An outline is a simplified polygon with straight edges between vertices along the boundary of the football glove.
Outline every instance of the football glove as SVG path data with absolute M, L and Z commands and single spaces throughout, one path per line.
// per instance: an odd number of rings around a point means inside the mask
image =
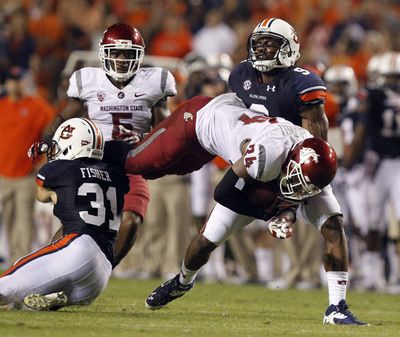
M 272 236 L 279 239 L 285 239 L 290 238 L 293 234 L 293 227 L 292 229 L 293 222 L 289 219 L 280 215 L 272 217 L 268 222 L 267 220 L 268 228 Z
M 292 226 L 296 221 L 296 213 L 299 206 L 300 202 L 285 199 L 278 197 L 279 201 L 276 207 L 276 214 L 272 218 L 267 221 L 268 228 L 272 236 L 276 238 L 283 239 L 290 238 L 293 234 L 293 230 Z
M 33 162 L 41 155 L 46 153 L 49 148 L 49 146 L 46 142 L 42 141 L 40 141 L 32 144 L 28 150 L 27 154 L 28 156 L 32 161 Z
M 119 129 L 120 131 L 118 135 L 117 134 L 117 139 L 125 142 L 132 145 L 137 143 L 141 141 L 142 137 L 143 136 L 139 133 L 135 131 L 130 130 L 126 128 L 122 125 L 119 125 Z

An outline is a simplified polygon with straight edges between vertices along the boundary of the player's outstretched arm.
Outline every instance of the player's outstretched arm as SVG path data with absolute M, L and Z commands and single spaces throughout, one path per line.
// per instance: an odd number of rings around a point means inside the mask
M 320 104 L 320 105 L 313 106 L 309 109 L 305 110 L 301 112 L 302 121 L 302 125 L 305 129 L 309 130 L 312 135 L 317 138 L 321 138 L 327 141 L 328 128 L 329 126 L 328 119 L 325 113 L 324 105 Z
M 81 102 L 75 99 L 69 99 L 68 104 L 65 108 L 44 131 L 42 141 L 36 142 L 32 144 L 27 153 L 29 158 L 34 161 L 42 154 L 46 153 L 48 149 L 56 129 L 66 120 L 74 117 L 78 117 L 82 115 L 83 111 L 83 106 Z
M 266 220 L 270 218 L 271 214 L 262 207 L 252 203 L 244 192 L 244 190 L 246 183 L 251 183 L 251 179 L 246 170 L 243 163 L 243 156 L 229 169 L 216 187 L 214 193 L 214 197 L 215 201 L 237 213 L 259 219 Z
M 57 202 L 57 194 L 53 191 L 49 189 L 47 189 L 41 186 L 37 186 L 36 197 L 38 201 L 45 203 L 49 202 L 53 202 L 55 205 Z
M 113 268 L 119 264 L 121 260 L 125 257 L 133 245 L 136 239 L 137 235 L 137 224 L 142 222 L 141 217 L 131 212 L 124 212 L 123 216 L 127 216 L 138 217 L 133 221 L 121 221 L 121 223 L 114 248 L 114 259 Z

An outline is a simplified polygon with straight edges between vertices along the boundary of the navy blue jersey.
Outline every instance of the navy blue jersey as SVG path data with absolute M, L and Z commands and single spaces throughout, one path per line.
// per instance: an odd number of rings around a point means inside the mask
M 248 108 L 254 109 L 272 116 L 282 117 L 301 127 L 301 118 L 300 113 L 314 105 L 324 104 L 326 95 L 326 88 L 323 80 L 313 73 L 308 70 L 298 67 L 291 67 L 281 70 L 275 70 L 276 77 L 269 83 L 261 83 L 261 73 L 255 69 L 249 61 L 244 61 L 234 67 L 229 78 L 229 87 Z
M 113 262 L 113 246 L 120 223 L 120 217 L 122 212 L 124 197 L 129 188 L 129 183 L 128 179 L 122 170 L 96 159 L 81 158 L 74 160 L 57 160 L 46 164 L 39 170 L 36 180 L 38 185 L 55 191 L 57 195 L 57 203 L 54 207 L 54 215 L 58 217 L 63 225 L 64 234 L 77 233 L 83 233 L 92 236 L 110 261 Z
M 354 140 L 356 128 L 359 126 L 367 127 L 367 115 L 359 110 L 360 102 L 358 97 L 351 97 L 350 99 L 340 105 L 340 111 L 338 120 L 338 124 L 342 132 L 344 144 L 350 146 Z M 362 163 L 365 150 L 365 147 L 361 152 L 357 154 L 357 158 L 355 159 L 355 163 Z M 364 148 L 366 145 L 364 143 Z
M 367 104 L 368 108 L 367 112 L 368 116 L 368 131 L 369 145 L 371 149 L 379 154 L 381 158 L 395 158 L 400 157 L 400 96 L 393 93 L 388 94 L 385 90 L 376 88 L 367 89 Z

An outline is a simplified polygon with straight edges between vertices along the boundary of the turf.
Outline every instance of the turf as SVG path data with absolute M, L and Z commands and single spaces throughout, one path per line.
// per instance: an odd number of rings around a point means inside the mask
M 323 313 L 327 305 L 327 289 L 309 291 L 287 290 L 270 291 L 261 286 L 209 285 L 198 283 L 194 289 L 182 298 L 177 300 L 162 310 L 150 311 L 144 307 L 144 301 L 147 295 L 159 284 L 160 280 L 143 281 L 111 279 L 108 288 L 91 306 L 64 308 L 57 312 L 31 312 L 0 309 L 0 337 L 122 337 L 178 337 L 182 336 L 207 337 L 283 336 L 287 337 L 296 336 L 318 337 L 331 336 L 371 337 L 400 336 L 400 296 L 368 293 L 357 293 L 349 292 L 348 299 L 351 309 L 358 317 L 371 323 L 370 327 L 323 326 L 322 321 Z

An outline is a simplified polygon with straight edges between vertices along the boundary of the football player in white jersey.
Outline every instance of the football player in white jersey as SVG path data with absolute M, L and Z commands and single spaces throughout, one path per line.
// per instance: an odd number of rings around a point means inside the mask
M 176 89 L 174 77 L 169 71 L 156 67 L 147 68 L 141 67 L 144 57 L 145 44 L 139 31 L 135 28 L 123 23 L 117 23 L 106 29 L 100 41 L 99 52 L 102 68 L 86 67 L 75 71 L 70 78 L 69 87 L 67 93 L 70 99 L 66 108 L 62 111 L 44 140 L 51 138 L 52 131 L 65 120 L 73 117 L 82 116 L 86 107 L 88 117 L 95 122 L 103 132 L 106 143 L 105 148 L 104 161 L 120 164 L 118 153 L 121 147 L 115 140 L 123 140 L 128 143 L 132 144 L 140 140 L 143 134 L 147 133 L 169 114 L 167 103 L 167 97 L 176 95 Z M 130 191 L 125 197 L 121 231 L 125 228 L 136 227 L 143 222 L 149 199 L 149 193 L 146 181 L 139 175 L 129 175 L 130 185 Z M 125 237 L 121 234 L 121 239 L 117 241 L 115 266 L 124 257 L 133 244 L 135 237 Z M 34 158 L 46 149 L 46 144 L 40 143 L 33 145 L 30 150 L 30 156 Z
M 16 261 L 0 278 L 0 306 L 14 302 L 19 304 L 23 302 L 25 306 L 32 310 L 55 310 L 67 305 L 88 305 L 105 289 L 112 271 L 114 243 L 119 229 L 125 193 L 128 189 L 128 179 L 123 169 L 101 161 L 104 148 L 104 139 L 100 130 L 92 121 L 82 118 L 73 118 L 64 122 L 56 131 L 47 153 L 49 161 L 39 170 L 36 179 L 37 185 L 37 199 L 42 202 L 53 202 L 55 215 L 59 218 L 62 224 L 62 237 L 48 245 Z
M 130 151 L 126 163 L 126 171 L 133 173 L 141 173 L 145 178 L 154 179 L 167 174 L 185 174 L 198 169 L 218 155 L 233 164 L 216 188 L 214 197 L 217 202 L 200 234 L 189 245 L 180 273 L 153 291 L 146 301 L 146 306 L 152 309 L 159 309 L 191 289 L 198 271 L 207 261 L 212 251 L 236 231 L 256 219 L 268 220 L 269 230 L 275 237 L 286 238 L 292 235 L 291 225 L 295 219 L 295 211 L 290 205 L 284 206 L 280 202 L 271 208 L 253 203 L 248 196 L 246 189 L 251 188 L 253 181 L 269 182 L 268 188 L 272 191 L 274 182 L 285 202 L 293 201 L 299 203 L 306 199 L 297 213 L 305 222 L 312 224 L 320 229 L 327 218 L 340 213 L 340 208 L 328 185 L 335 175 L 337 164 L 335 152 L 324 140 L 312 137 L 310 132 L 279 117 L 272 117 L 250 110 L 231 93 L 222 95 L 214 99 L 198 96 L 186 102 L 168 118 L 161 123 L 134 149 Z M 343 305 L 341 318 L 351 320 L 352 324 L 366 324 L 353 317 L 344 301 L 344 292 L 336 295 L 341 298 Z M 335 305 L 327 311 L 326 316 L 337 310 Z M 324 252 L 330 259 L 331 251 Z M 278 211 L 279 217 L 273 216 Z

